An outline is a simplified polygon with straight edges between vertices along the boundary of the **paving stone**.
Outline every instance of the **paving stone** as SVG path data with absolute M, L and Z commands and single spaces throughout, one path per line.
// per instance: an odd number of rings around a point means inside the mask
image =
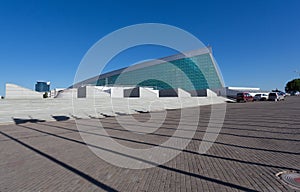
M 288 97 L 284 102 L 228 103 L 225 121 L 217 139 L 206 154 L 199 154 L 198 150 L 209 121 L 211 106 L 200 106 L 201 113 L 199 117 L 199 124 L 195 134 L 188 146 L 174 158 L 160 166 L 146 169 L 131 169 L 117 167 L 103 160 L 94 154 L 82 139 L 77 128 L 74 120 L 51 122 L 30 122 L 13 125 L 0 125 L 0 191 L 116 191 L 232 191 L 295 191 L 275 177 L 276 173 L 289 170 L 300 171 L 300 121 L 299 117 L 300 105 L 300 97 Z M 167 141 L 174 133 L 178 126 L 181 109 L 167 110 L 167 117 L 163 124 L 154 133 L 144 134 L 131 132 L 123 128 L 114 117 L 101 118 L 99 120 L 112 139 L 125 146 L 136 149 L 148 149 L 159 145 Z M 93 123 L 96 119 L 85 119 L 80 122 L 90 126 L 87 132 L 91 132 L 97 130 Z M 131 115 L 137 120 L 144 122 L 149 119 L 149 114 L 145 113 Z M 193 115 L 194 108 L 190 108 L 187 117 Z M 189 129 L 192 123 L 188 122 L 184 126 Z M 129 126 L 134 126 L 127 122 Z

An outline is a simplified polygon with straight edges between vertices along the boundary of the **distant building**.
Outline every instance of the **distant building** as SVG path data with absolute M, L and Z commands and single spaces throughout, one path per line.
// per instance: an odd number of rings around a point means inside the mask
M 225 87 L 225 92 L 226 92 L 225 94 L 227 97 L 234 98 L 236 97 L 237 93 L 242 92 L 248 92 L 253 96 L 258 93 L 262 93 L 266 91 L 261 91 L 260 88 L 243 87 Z
M 35 91 L 40 92 L 49 92 L 50 90 L 50 82 L 37 81 L 37 83 L 35 85 Z

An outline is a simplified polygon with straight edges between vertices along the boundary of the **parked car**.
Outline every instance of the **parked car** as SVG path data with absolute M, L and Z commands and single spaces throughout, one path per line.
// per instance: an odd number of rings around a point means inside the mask
M 284 100 L 284 95 L 279 93 L 280 92 L 271 92 L 273 93 L 269 93 L 269 99 L 267 100 L 274 101 L 279 101 Z
M 282 95 L 285 97 L 286 95 L 286 93 L 281 91 L 281 92 L 278 93 Z
M 252 97 L 249 93 L 245 92 L 242 92 L 244 93 L 237 93 L 237 96 L 236 101 L 239 102 L 244 102 L 253 101 L 253 95 Z
M 290 95 L 295 96 L 300 96 L 300 92 L 298 91 L 294 91 L 290 93 L 292 94 Z
M 256 94 L 253 99 L 255 100 L 253 101 L 264 101 L 268 100 L 268 94 L 262 93 L 260 94 Z

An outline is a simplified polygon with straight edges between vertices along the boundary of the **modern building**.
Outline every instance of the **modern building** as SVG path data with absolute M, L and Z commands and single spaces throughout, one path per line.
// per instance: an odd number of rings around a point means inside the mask
M 35 85 L 35 91 L 40 92 L 49 92 L 50 90 L 50 82 L 38 81 L 37 82 Z
M 120 87 L 147 87 L 155 90 L 159 90 L 160 95 L 171 95 L 179 89 L 189 92 L 193 96 L 203 96 L 203 91 L 208 89 L 215 90 L 223 89 L 224 85 L 222 78 L 212 55 L 212 51 L 211 47 L 208 47 L 179 54 L 155 60 L 145 62 L 96 76 L 75 84 L 70 88 L 77 88 L 89 85 L 95 86 Z

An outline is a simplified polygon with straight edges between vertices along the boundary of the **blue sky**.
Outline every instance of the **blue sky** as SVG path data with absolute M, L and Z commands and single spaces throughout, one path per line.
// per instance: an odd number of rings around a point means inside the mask
M 299 57 L 300 47 L 300 1 L 296 0 L 287 1 L 269 0 L 224 0 L 216 1 L 212 0 L 182 1 L 90 1 L 63 0 L 35 1 L 28 0 L 12 1 L 0 1 L 0 61 L 1 65 L 0 74 L 0 95 L 5 95 L 4 86 L 6 82 L 15 83 L 25 87 L 33 89 L 36 81 L 41 80 L 51 81 L 51 88 L 67 87 L 72 84 L 78 66 L 83 56 L 93 44 L 106 35 L 120 28 L 139 23 L 162 23 L 176 26 L 185 30 L 194 35 L 206 45 L 211 45 L 227 86 L 250 86 L 259 87 L 267 90 L 277 88 L 283 89 L 286 82 L 298 76 L 294 71 L 300 69 L 300 61 Z M 115 69 L 127 66 L 136 61 L 167 56 L 171 51 L 159 48 L 151 48 L 151 52 L 140 49 L 133 51 L 119 63 L 109 66 L 107 70 Z

